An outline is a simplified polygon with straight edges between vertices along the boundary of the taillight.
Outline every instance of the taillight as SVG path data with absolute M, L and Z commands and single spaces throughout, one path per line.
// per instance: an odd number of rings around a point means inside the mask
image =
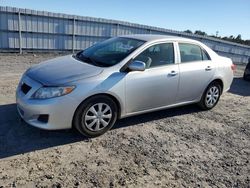
M 237 65 L 233 64 L 231 66 L 232 71 L 235 72 L 236 70 L 236 66 Z

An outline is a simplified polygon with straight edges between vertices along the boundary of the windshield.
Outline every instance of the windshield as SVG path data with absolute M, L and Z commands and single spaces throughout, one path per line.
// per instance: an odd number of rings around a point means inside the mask
M 116 37 L 117 38 L 112 38 L 96 44 L 82 51 L 77 54 L 76 53 L 76 58 L 87 63 L 91 64 L 96 66 L 107 67 L 115 65 L 121 61 L 135 50 L 140 46 L 146 42 L 144 41 L 130 38 Z

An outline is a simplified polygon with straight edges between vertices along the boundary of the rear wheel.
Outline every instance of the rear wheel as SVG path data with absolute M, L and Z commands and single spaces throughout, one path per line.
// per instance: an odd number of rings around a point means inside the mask
M 116 122 L 118 111 L 116 103 L 109 97 L 104 95 L 99 95 L 90 98 L 85 101 L 80 105 L 75 114 L 73 123 L 77 130 L 82 134 L 88 137 L 95 137 L 103 134 L 111 128 L 114 124 Z
M 249 57 L 249 61 L 245 69 L 243 77 L 244 80 L 249 81 L 250 79 L 250 59 Z
M 246 75 L 244 72 L 243 79 L 246 80 L 247 80 Z
M 211 109 L 216 106 L 216 105 L 218 102 L 220 98 L 221 92 L 222 92 L 221 85 L 217 82 L 212 82 L 207 88 L 203 94 L 203 95 L 199 103 L 199 105 L 202 109 L 207 110 Z
M 250 75 L 248 79 L 246 72 L 244 72 L 243 79 L 247 81 L 250 80 Z

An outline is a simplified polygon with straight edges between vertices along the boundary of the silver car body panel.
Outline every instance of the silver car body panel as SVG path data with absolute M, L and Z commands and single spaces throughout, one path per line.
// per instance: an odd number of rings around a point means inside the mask
M 26 72 L 26 74 L 30 77 L 35 79 L 41 83 L 48 86 L 53 85 L 61 85 L 66 84 L 66 83 L 83 79 L 94 76 L 101 73 L 103 69 L 99 67 L 95 67 L 77 60 L 71 55 L 66 55 L 68 56 L 64 56 L 52 59 L 39 64 L 35 66 Z
M 67 95 L 62 97 L 53 98 L 44 100 L 38 100 L 32 99 L 33 93 L 39 89 L 43 85 L 25 75 L 22 78 L 20 83 L 17 88 L 16 98 L 17 106 L 18 111 L 20 115 L 27 123 L 39 128 L 46 129 L 64 129 L 69 128 L 74 114 L 74 111 L 77 106 L 77 101 L 73 98 Z M 37 119 L 40 114 L 49 114 L 50 116 L 49 123 L 45 124 L 38 121 Z M 22 82 L 23 82 L 33 87 L 26 95 L 20 89 Z
M 93 66 L 79 61 L 71 56 L 65 56 L 51 60 L 33 67 L 24 74 L 17 89 L 17 103 L 20 114 L 26 122 L 37 127 L 45 129 L 60 129 L 71 128 L 74 114 L 76 109 L 83 101 L 92 96 L 98 94 L 106 94 L 111 96 L 117 100 L 120 106 L 120 118 L 167 108 L 198 102 L 209 83 L 216 79 L 220 79 L 223 83 L 223 93 L 229 89 L 233 79 L 233 71 L 231 70 L 232 60 L 218 55 L 205 45 L 197 41 L 189 39 L 159 35 L 130 35 L 125 37 L 140 39 L 146 41 L 145 43 L 119 63 L 114 66 L 105 68 Z M 175 64 L 147 69 L 144 71 L 124 72 L 120 71 L 128 62 L 147 48 L 155 44 L 162 43 L 168 43 L 170 42 L 174 44 Z M 211 61 L 181 63 L 178 42 L 185 42 L 195 44 L 205 49 L 211 58 Z M 74 91 L 67 95 L 50 99 L 40 100 L 31 98 L 32 94 L 43 85 L 53 86 L 70 85 L 75 85 L 76 87 Z M 49 114 L 49 122 L 46 124 L 40 123 L 36 120 L 37 114 Z M 33 87 L 25 96 L 20 89 L 20 84 L 24 82 Z M 205 69 L 210 66 L 210 71 Z M 20 111 L 24 112 L 24 116 Z

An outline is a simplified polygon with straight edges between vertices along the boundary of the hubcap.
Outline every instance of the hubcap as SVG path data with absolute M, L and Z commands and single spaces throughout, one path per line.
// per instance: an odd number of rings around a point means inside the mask
M 99 131 L 105 128 L 109 123 L 112 117 L 112 112 L 110 106 L 104 103 L 99 103 L 95 104 L 89 108 L 82 121 L 83 121 L 89 130 L 94 131 Z
M 205 101 L 207 106 L 210 107 L 214 106 L 218 100 L 219 96 L 219 91 L 218 87 L 214 86 L 210 88 L 207 93 L 206 97 L 206 101 Z

